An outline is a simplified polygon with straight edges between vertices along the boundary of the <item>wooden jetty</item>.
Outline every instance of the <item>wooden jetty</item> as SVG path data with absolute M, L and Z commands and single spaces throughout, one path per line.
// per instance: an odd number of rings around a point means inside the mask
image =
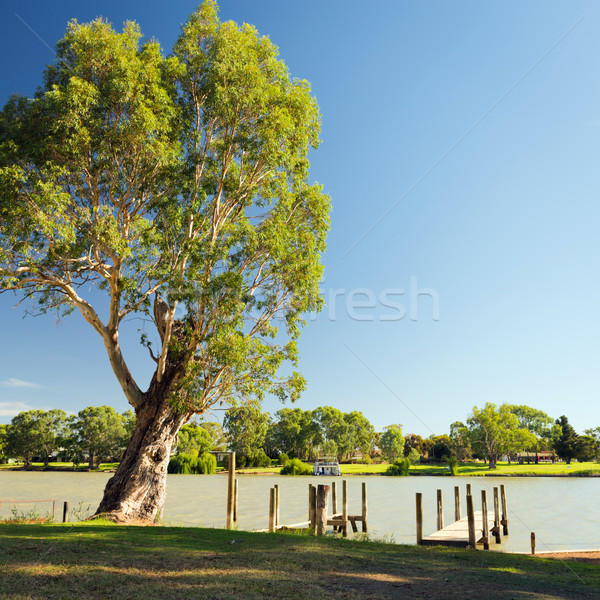
M 497 487 L 493 487 L 493 510 L 488 510 L 487 495 L 486 490 L 481 491 L 482 511 L 474 511 L 473 497 L 471 493 L 471 486 L 467 483 L 467 493 L 466 497 L 467 515 L 461 519 L 460 494 L 458 486 L 454 487 L 455 497 L 455 521 L 444 528 L 443 515 L 442 490 L 437 490 L 437 530 L 429 536 L 423 537 L 423 521 L 422 494 L 416 493 L 417 539 L 417 545 L 439 545 L 476 548 L 478 544 L 483 544 L 484 549 L 489 550 L 491 535 L 497 543 L 501 543 L 502 534 L 508 536 L 508 520 L 504 485 L 500 485 L 500 493 Z
M 348 515 L 348 495 L 347 480 L 342 480 L 342 501 L 341 511 L 338 510 L 337 482 L 333 482 L 331 486 L 309 484 L 308 491 L 308 520 L 303 522 L 291 524 L 281 524 L 279 515 L 280 499 L 279 486 L 275 485 L 269 492 L 269 529 L 257 530 L 264 532 L 274 532 L 280 530 L 293 530 L 306 529 L 311 530 L 318 535 L 323 535 L 330 525 L 334 531 L 341 532 L 344 538 L 348 536 L 349 526 L 353 532 L 358 532 L 357 523 L 362 523 L 362 532 L 368 532 L 367 490 L 365 481 L 362 485 L 362 509 L 359 515 Z M 328 515 L 330 491 L 331 493 L 332 514 Z

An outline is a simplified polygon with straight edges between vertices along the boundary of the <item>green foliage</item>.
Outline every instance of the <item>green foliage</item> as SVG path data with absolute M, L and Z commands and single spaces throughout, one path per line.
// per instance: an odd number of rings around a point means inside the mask
M 216 459 L 214 455 L 205 451 L 199 456 L 195 456 L 190 454 L 180 453 L 170 459 L 167 470 L 169 474 L 212 474 L 216 472 Z
M 415 448 L 410 448 L 408 455 L 406 457 L 409 461 L 411 465 L 414 465 L 419 463 L 421 458 L 421 455 L 417 452 Z
M 459 463 L 458 459 L 454 456 L 450 456 L 445 458 L 445 461 L 448 465 L 450 472 L 450 473 L 453 477 L 458 475 L 458 467 Z
M 270 417 L 268 413 L 264 413 L 256 406 L 248 405 L 229 409 L 225 414 L 223 425 L 227 440 L 228 447 L 230 451 L 235 451 L 237 455 L 242 456 L 251 457 L 264 447 L 266 437 L 270 421 Z
M 369 455 L 365 455 L 357 462 L 360 464 L 372 464 L 373 461 Z
M 281 453 L 278 458 L 278 464 L 282 466 L 286 464 L 288 462 L 289 458 L 287 454 L 285 453 Z
M 305 463 L 299 459 L 294 458 L 285 463 L 285 464 L 280 471 L 280 475 L 312 475 L 312 468 L 309 464 Z
M 555 425 L 559 427 L 556 431 L 557 436 L 555 437 L 553 446 L 557 454 L 560 458 L 564 459 L 567 464 L 571 463 L 571 459 L 576 457 L 579 449 L 579 437 L 572 426 L 570 425 L 566 416 L 563 415 L 557 419 L 556 418 Z
M 73 433 L 69 446 L 72 454 L 71 458 L 73 462 L 80 461 L 83 454 L 87 454 L 88 458 L 89 468 L 98 467 L 101 461 L 114 457 L 120 457 L 128 441 L 128 435 L 125 426 L 126 419 L 112 407 L 104 405 L 99 407 L 88 407 L 79 412 L 76 417 L 72 417 L 70 425 Z
M 384 431 L 380 436 L 379 446 L 380 446 L 383 456 L 389 461 L 394 461 L 398 458 L 404 456 L 404 448 L 405 442 L 404 437 L 402 434 L 402 425 L 390 425 L 384 429 Z
M 407 458 L 402 458 L 397 460 L 389 466 L 383 474 L 389 476 L 408 476 L 411 464 Z
M 177 449 L 178 453 L 199 455 L 212 449 L 213 445 L 213 441 L 209 433 L 206 429 L 194 424 L 188 424 L 183 426 L 178 433 L 178 442 Z

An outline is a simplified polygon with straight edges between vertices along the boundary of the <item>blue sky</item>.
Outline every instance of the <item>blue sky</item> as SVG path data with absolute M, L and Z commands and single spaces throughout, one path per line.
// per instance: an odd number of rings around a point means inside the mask
M 328 307 L 306 327 L 300 342 L 301 368 L 310 385 L 298 405 L 305 409 L 329 404 L 345 411 L 361 410 L 378 429 L 395 422 L 420 435 L 447 433 L 451 421 L 466 419 L 473 406 L 487 402 L 529 404 L 557 417 L 565 413 L 578 431 L 600 425 L 599 221 L 600 159 L 600 5 L 590 2 L 420 2 L 382 1 L 370 4 L 344 0 L 291 2 L 237 0 L 220 2 L 220 18 L 252 23 L 276 43 L 292 74 L 310 81 L 323 115 L 322 144 L 311 156 L 312 176 L 332 196 L 333 212 L 322 288 Z M 58 324 L 51 316 L 23 319 L 14 297 L 0 294 L 0 422 L 8 422 L 19 410 L 61 408 L 74 413 L 88 405 L 109 404 L 122 411 L 127 407 L 98 336 L 75 314 Z M 72 17 L 84 22 L 102 14 L 118 28 L 126 18 L 138 21 L 145 35 L 158 38 L 167 53 L 196 2 L 123 1 L 41 3 L 4 1 L 0 7 L 0 99 L 3 104 L 11 93 L 32 94 L 41 81 L 43 66 L 53 60 L 52 48 Z M 130 322 L 124 336 L 128 362 L 142 384 L 149 380 L 151 363 L 136 341 L 137 322 Z M 272 413 L 282 406 L 271 399 L 264 406 Z

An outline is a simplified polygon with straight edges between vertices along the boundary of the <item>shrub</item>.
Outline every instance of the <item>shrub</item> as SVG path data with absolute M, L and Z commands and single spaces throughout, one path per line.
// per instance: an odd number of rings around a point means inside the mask
M 366 455 L 357 462 L 360 464 L 372 464 L 373 461 L 370 456 Z
M 452 456 L 453 457 L 448 457 L 445 459 L 450 471 L 451 476 L 457 476 L 458 474 L 458 460 L 456 457 Z
M 197 457 L 190 454 L 180 453 L 170 459 L 167 471 L 171 474 L 213 474 L 216 470 L 216 458 L 211 454 L 206 452 Z
M 405 459 L 398 459 L 392 464 L 387 468 L 384 474 L 390 476 L 409 476 L 410 463 L 409 459 L 403 458 Z
M 411 448 L 407 457 L 406 457 L 409 461 L 411 465 L 418 464 L 420 461 L 421 457 L 417 450 L 413 448 Z
M 278 458 L 278 461 L 279 465 L 283 466 L 284 465 L 288 462 L 289 458 L 287 454 L 285 453 L 281 453 Z
M 280 474 L 285 475 L 312 475 L 312 470 L 311 466 L 305 463 L 300 460 L 295 458 L 288 461 L 281 469 Z

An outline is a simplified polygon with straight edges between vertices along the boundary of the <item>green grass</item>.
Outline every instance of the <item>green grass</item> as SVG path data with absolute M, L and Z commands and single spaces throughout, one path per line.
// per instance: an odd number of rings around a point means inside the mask
M 329 537 L 318 539 L 303 535 L 263 534 L 215 529 L 152 527 L 124 527 L 98 522 L 72 525 L 0 525 L 0 598 L 13 600 L 62 599 L 78 598 L 111 600 L 168 599 L 239 600 L 268 598 L 272 600 L 316 598 L 325 600 L 393 598 L 462 599 L 468 598 L 540 600 L 598 598 L 600 583 L 600 569 L 594 565 L 491 552 L 392 545 L 375 542 L 358 542 Z
M 88 472 L 88 464 L 86 463 L 78 465 L 75 470 L 72 462 L 50 462 L 48 465 L 47 470 L 65 471 L 75 471 Z M 119 464 L 118 462 L 113 462 L 111 463 L 101 463 L 98 469 L 94 468 L 93 471 L 99 472 L 115 470 Z M 4 464 L 0 465 L 0 470 L 10 470 L 23 468 L 23 463 L 19 464 Z M 45 470 L 43 462 L 33 462 L 29 467 L 37 470 Z

